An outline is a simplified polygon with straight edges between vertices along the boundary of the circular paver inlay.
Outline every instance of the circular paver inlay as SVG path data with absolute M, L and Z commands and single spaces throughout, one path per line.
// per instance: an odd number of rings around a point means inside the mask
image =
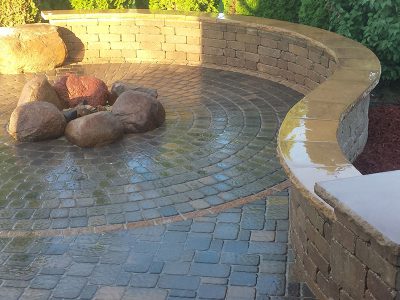
M 166 110 L 166 122 L 162 127 L 144 134 L 126 135 L 122 141 L 102 148 L 82 149 L 71 144 L 64 138 L 36 143 L 17 143 L 6 133 L 6 125 L 24 84 L 33 75 L 0 75 L 0 229 L 4 233 L 19 231 L 44 231 L 73 228 L 82 229 L 89 227 L 128 223 L 176 216 L 215 206 L 258 193 L 285 180 L 285 176 L 276 158 L 276 135 L 281 121 L 290 107 L 300 99 L 302 95 L 284 86 L 267 80 L 232 72 L 187 66 L 137 64 L 109 64 L 105 65 L 77 65 L 60 69 L 48 74 L 50 78 L 69 72 L 94 75 L 104 80 L 109 86 L 115 81 L 120 80 L 158 89 L 159 98 Z

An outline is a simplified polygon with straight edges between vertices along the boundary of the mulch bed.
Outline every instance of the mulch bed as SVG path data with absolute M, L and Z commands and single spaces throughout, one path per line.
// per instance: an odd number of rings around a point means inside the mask
M 396 170 L 400 169 L 400 105 L 384 105 L 370 108 L 369 113 L 369 134 L 366 146 L 363 152 L 356 160 L 353 164 L 362 174 L 368 174 L 387 171 Z

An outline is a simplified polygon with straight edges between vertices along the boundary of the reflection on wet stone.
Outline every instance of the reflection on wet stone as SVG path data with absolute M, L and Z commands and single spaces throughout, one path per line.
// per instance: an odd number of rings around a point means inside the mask
M 1 216 L 0 229 L 5 230 L 32 230 L 66 228 L 74 228 L 131 222 L 161 217 L 167 217 L 231 201 L 260 191 L 286 179 L 278 173 L 281 169 L 276 159 L 273 139 L 279 127 L 279 117 L 275 111 L 287 110 L 301 97 L 299 93 L 265 80 L 230 72 L 183 66 L 111 64 L 107 66 L 97 65 L 73 66 L 55 71 L 57 77 L 68 72 L 93 75 L 106 80 L 107 85 L 118 80 L 156 88 L 167 113 L 166 121 L 163 126 L 145 134 L 128 135 L 118 143 L 100 148 L 83 149 L 70 145 L 64 138 L 36 143 L 15 143 L 2 128 L 0 132 L 0 194 Z M 0 75 L 5 84 L 0 90 L 2 104 L 0 122 L 4 127 L 12 110 L 15 106 L 22 86 L 32 75 Z M 139 203 L 138 214 L 112 211 L 114 206 L 134 204 Z M 93 214 L 92 208 L 107 208 L 103 211 Z M 50 215 L 53 220 L 50 225 L 43 221 Z M 82 211 L 76 213 L 78 208 L 88 208 L 87 215 Z
M 64 138 L 38 143 L 17 143 L 10 138 L 4 129 L 24 84 L 33 75 L 25 74 L 8 76 L 0 75 L 0 97 L 0 231 L 4 238 L 0 238 L 0 299 L 124 299 L 164 299 L 221 297 L 238 297 L 242 299 L 263 299 L 304 294 L 298 284 L 286 284 L 286 275 L 288 221 L 286 192 L 235 208 L 229 208 L 230 202 L 272 187 L 286 179 L 276 158 L 275 137 L 284 113 L 303 95 L 270 81 L 232 72 L 184 66 L 133 64 L 69 66 L 49 74 L 51 79 L 66 73 L 90 74 L 106 80 L 108 85 L 118 80 L 156 88 L 167 113 L 165 125 L 145 134 L 127 135 L 120 142 L 100 148 L 83 149 L 70 145 Z M 207 210 L 206 216 L 157 226 L 149 222 L 147 227 L 104 233 L 63 234 L 65 229 L 82 230 L 101 226 L 172 217 L 199 210 Z M 208 213 L 209 208 L 225 203 L 228 208 L 220 214 Z M 8 238 L 7 233 L 27 233 L 27 238 Z M 32 230 L 43 235 L 36 238 L 30 235 Z

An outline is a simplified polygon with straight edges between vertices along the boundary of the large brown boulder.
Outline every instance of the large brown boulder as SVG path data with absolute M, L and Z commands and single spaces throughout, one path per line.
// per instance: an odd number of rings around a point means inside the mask
M 113 83 L 111 90 L 111 98 L 110 102 L 111 106 L 121 94 L 125 92 L 130 90 L 140 92 L 147 94 L 152 97 L 156 98 L 158 97 L 158 93 L 157 89 L 149 88 L 130 83 L 122 82 L 123 81 L 118 81 Z
M 105 106 L 109 100 L 110 94 L 106 85 L 103 81 L 93 76 L 78 76 L 73 74 L 69 74 L 60 78 L 55 82 L 54 87 L 57 93 L 62 100 L 68 103 L 69 107 L 74 107 L 80 104 L 90 105 L 94 107 L 101 105 L 101 106 Z
M 36 102 L 29 102 L 16 107 L 10 118 L 8 129 L 9 134 L 19 141 L 30 141 L 32 142 L 55 138 L 63 135 L 66 124 L 66 121 L 63 115 L 56 106 L 50 103 L 38 101 Z
M 17 106 L 24 104 L 29 102 L 40 101 L 48 102 L 53 104 L 60 110 L 65 109 L 66 105 L 58 96 L 53 87 L 48 81 L 45 75 L 40 75 L 34 77 L 25 84 L 21 93 Z
M 65 133 L 66 138 L 72 143 L 81 147 L 99 147 L 116 141 L 123 137 L 123 126 L 119 119 L 110 112 L 102 111 L 78 118 L 69 122 L 66 128 Z
M 150 131 L 160 126 L 165 120 L 165 110 L 161 103 L 155 98 L 140 92 L 130 91 L 126 91 L 118 97 L 112 108 L 112 113 L 116 115 L 123 123 L 125 133 L 136 133 Z
M 54 69 L 56 67 L 62 65 L 67 55 L 67 49 L 60 35 L 56 26 L 45 24 L 28 24 L 12 28 L 4 27 L 0 28 L 0 74 L 14 74 L 26 72 L 40 72 Z

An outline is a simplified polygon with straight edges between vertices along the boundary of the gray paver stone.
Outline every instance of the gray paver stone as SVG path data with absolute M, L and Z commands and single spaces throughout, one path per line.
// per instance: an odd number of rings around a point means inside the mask
M 196 290 L 197 289 L 200 283 L 200 278 L 196 276 L 178 275 L 161 275 L 158 283 L 158 287 L 163 288 L 171 289 L 175 289 Z
M 273 296 L 283 296 L 285 292 L 285 279 L 284 275 L 278 275 L 262 274 L 258 277 L 257 282 L 257 290 L 261 293 Z
M 225 278 L 229 276 L 230 271 L 230 267 L 227 265 L 217 264 L 197 263 L 193 263 L 190 270 L 190 274 L 202 276 L 219 277 Z
M 255 286 L 256 284 L 257 278 L 256 274 L 252 273 L 244 272 L 232 272 L 231 276 L 230 277 L 229 282 L 231 285 L 242 286 Z
M 131 277 L 130 285 L 133 287 L 153 288 L 154 287 L 156 286 L 159 276 L 158 274 L 133 274 Z
M 66 277 L 61 279 L 59 283 L 57 285 L 52 294 L 56 297 L 69 299 L 73 299 L 79 296 L 84 286 L 86 285 L 87 279 L 80 277 L 75 277 L 69 276 L 71 277 Z
M 223 299 L 225 298 L 226 290 L 227 289 L 225 286 L 219 285 L 206 284 L 202 284 L 199 289 L 198 291 L 198 295 L 200 298 L 211 299 Z
M 214 231 L 214 236 L 215 238 L 224 239 L 232 239 L 232 240 L 237 238 L 239 230 L 239 228 L 237 224 L 229 223 L 217 223 L 217 224 Z

